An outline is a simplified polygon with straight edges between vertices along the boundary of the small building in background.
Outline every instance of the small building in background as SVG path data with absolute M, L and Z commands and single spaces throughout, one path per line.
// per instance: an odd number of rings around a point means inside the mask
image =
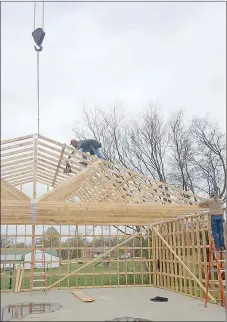
M 1 270 L 9 270 L 14 269 L 15 265 L 22 264 L 24 265 L 24 269 L 30 270 L 32 265 L 31 262 L 32 257 L 32 253 L 30 249 L 29 249 L 5 248 L 7 249 L 1 249 L 1 262 L 0 264 Z M 60 264 L 60 259 L 57 255 L 57 251 L 55 250 L 49 249 L 45 249 L 44 253 L 45 259 L 45 265 L 46 269 L 54 268 L 58 268 Z M 35 256 L 35 262 L 36 268 L 42 267 L 42 262 L 41 264 L 42 259 L 43 251 L 39 249 L 36 249 Z

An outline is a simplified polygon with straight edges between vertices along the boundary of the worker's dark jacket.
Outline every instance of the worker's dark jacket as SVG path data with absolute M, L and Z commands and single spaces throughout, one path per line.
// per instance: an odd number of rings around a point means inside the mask
M 81 140 L 77 142 L 77 148 L 82 150 L 83 152 L 88 153 L 86 152 L 91 152 L 93 147 L 93 149 L 97 149 L 101 147 L 101 144 L 95 140 L 91 139 L 86 139 L 88 140 Z

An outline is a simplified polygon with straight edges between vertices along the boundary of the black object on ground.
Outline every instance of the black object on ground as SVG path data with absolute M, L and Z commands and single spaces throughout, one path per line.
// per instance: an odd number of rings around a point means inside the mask
M 156 302 L 167 302 L 168 300 L 168 298 L 162 297 L 156 296 L 158 297 L 156 297 L 152 299 L 150 299 L 151 301 Z

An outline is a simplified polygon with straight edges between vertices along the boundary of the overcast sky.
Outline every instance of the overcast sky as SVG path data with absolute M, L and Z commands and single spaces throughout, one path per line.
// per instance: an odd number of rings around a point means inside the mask
M 40 134 L 56 140 L 68 143 L 73 136 L 72 126 L 75 121 L 80 119 L 82 105 L 106 107 L 120 101 L 130 114 L 145 109 L 150 101 L 157 102 L 162 106 L 163 112 L 167 114 L 174 109 L 185 108 L 187 117 L 209 113 L 225 129 L 226 97 L 226 26 L 225 3 L 211 3 L 45 3 L 45 29 L 44 49 L 40 54 Z M 31 34 L 33 30 L 33 3 L 2 3 L 1 35 L 2 57 L 1 67 L 2 81 L 1 129 L 2 139 L 37 133 L 36 53 L 33 47 L 33 40 Z M 36 28 L 41 26 L 40 16 L 42 5 L 37 6 L 38 14 Z

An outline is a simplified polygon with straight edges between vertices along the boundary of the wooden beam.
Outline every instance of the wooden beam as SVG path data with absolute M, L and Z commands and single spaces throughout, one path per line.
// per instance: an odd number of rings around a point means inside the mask
M 201 209 L 197 206 L 179 205 L 130 204 L 120 203 L 92 203 L 48 201 L 39 201 L 38 206 L 38 213 L 36 219 L 36 224 L 61 224 L 92 225 L 133 225 L 148 225 L 152 222 L 155 222 L 161 220 L 166 220 L 177 217 L 182 217 L 183 215 L 195 213 L 195 212 L 202 213 Z M 26 222 L 31 225 L 31 207 L 29 203 L 25 203 L 20 201 L 2 200 L 1 205 L 1 219 L 4 224 L 14 221 L 14 224 L 23 222 L 23 217 L 27 220 L 30 214 L 30 221 Z
M 21 143 L 7 146 L 3 147 L 1 147 L 1 151 L 3 151 L 15 149 L 20 148 L 26 146 L 31 146 L 33 145 L 33 141 L 28 141 L 30 142 Z
M 24 156 L 22 155 L 26 152 L 30 152 L 31 150 L 31 148 L 25 148 L 27 149 L 22 149 L 16 150 L 9 152 L 1 154 L 1 158 L 10 157 L 15 155 L 20 154 L 20 156 Z M 7 159 L 10 160 L 10 158 Z
M 29 166 L 31 167 L 25 167 L 17 169 L 13 168 L 13 170 L 2 172 L 1 173 L 1 177 L 6 178 L 8 178 L 6 177 L 12 174 L 21 174 L 26 172 L 30 170 L 31 172 L 33 169 L 33 167 Z
M 22 177 L 28 174 L 28 173 L 32 175 L 32 169 L 28 169 L 27 171 L 15 173 L 10 174 L 3 176 L 2 177 L 6 180 L 12 180 L 16 178 Z
M 36 199 L 37 197 L 37 189 L 36 185 L 37 175 L 37 151 L 38 143 L 38 139 L 36 135 L 34 135 L 33 138 L 34 141 L 33 146 L 33 159 L 34 157 L 33 166 L 33 199 Z
M 7 182 L 6 180 L 2 179 L 1 180 L 1 199 L 15 200 L 22 201 L 30 201 L 30 199 L 27 195 L 20 191 L 15 187 Z
M 58 174 L 62 159 L 65 149 L 65 144 L 62 148 L 60 155 L 59 160 L 55 174 L 52 184 L 52 186 L 53 186 L 56 180 Z
M 66 279 L 82 270 L 86 267 L 98 261 L 104 257 L 105 256 L 109 254 L 116 249 L 117 249 L 121 246 L 122 246 L 131 240 L 135 238 L 139 235 L 141 235 L 141 232 L 137 233 L 135 233 L 135 234 L 127 238 L 122 242 L 110 248 L 107 251 L 93 259 L 89 261 L 85 264 L 81 266 L 72 272 L 67 274 L 67 275 L 63 277 L 57 281 L 50 285 L 46 288 L 47 290 L 53 288 L 53 287 L 61 282 Z
M 74 196 L 75 194 L 88 178 L 94 174 L 97 170 L 100 163 L 98 160 L 96 164 L 95 162 L 92 166 L 86 168 L 82 171 L 75 175 L 71 178 L 69 180 L 65 181 L 54 189 L 48 193 L 38 199 L 43 201 L 58 200 L 65 201 Z
M 206 293 L 206 289 L 202 283 L 200 281 L 192 272 L 183 261 L 166 241 L 154 226 L 153 225 L 152 229 L 155 233 L 162 241 L 165 245 L 176 258 L 178 261 L 184 268 L 193 279 L 200 287 L 204 292 L 205 293 Z M 216 302 L 216 300 L 208 291 L 208 295 L 211 300 Z
M 11 180 L 9 183 L 16 187 L 17 186 L 21 185 L 21 184 L 25 185 L 23 184 L 31 183 L 33 179 L 33 177 L 28 177 L 21 179 L 17 181 L 17 180 L 12 182 Z
M 75 290 L 77 291 L 72 291 L 70 292 L 82 301 L 85 302 L 92 302 L 96 301 L 92 298 L 88 296 L 84 293 L 81 291 Z
M 29 160 L 32 155 L 33 157 L 33 153 L 27 153 L 29 154 L 25 154 L 17 157 L 11 158 L 9 159 L 11 160 L 4 160 L 4 162 L 1 162 L 1 165 L 2 167 L 7 166 L 14 164 L 21 163 L 21 162 L 25 162 L 24 158 L 28 157 Z M 16 161 L 17 163 L 14 162 Z
M 1 164 L 1 175 L 5 175 L 8 171 L 12 171 L 16 169 L 16 170 L 21 169 L 27 169 L 25 168 L 33 166 L 33 158 L 30 158 L 30 159 L 22 161 L 17 162 L 11 165 L 12 166 L 7 165 L 4 167 L 3 168 Z
M 63 147 L 64 145 L 64 144 L 59 142 L 46 137 L 41 135 L 39 135 L 39 138 L 43 140 L 51 143 L 58 146 Z
M 1 145 L 7 144 L 10 143 L 17 142 L 19 141 L 28 139 L 33 138 L 33 135 L 28 135 L 26 136 L 18 137 L 13 139 L 5 140 L 1 141 Z

